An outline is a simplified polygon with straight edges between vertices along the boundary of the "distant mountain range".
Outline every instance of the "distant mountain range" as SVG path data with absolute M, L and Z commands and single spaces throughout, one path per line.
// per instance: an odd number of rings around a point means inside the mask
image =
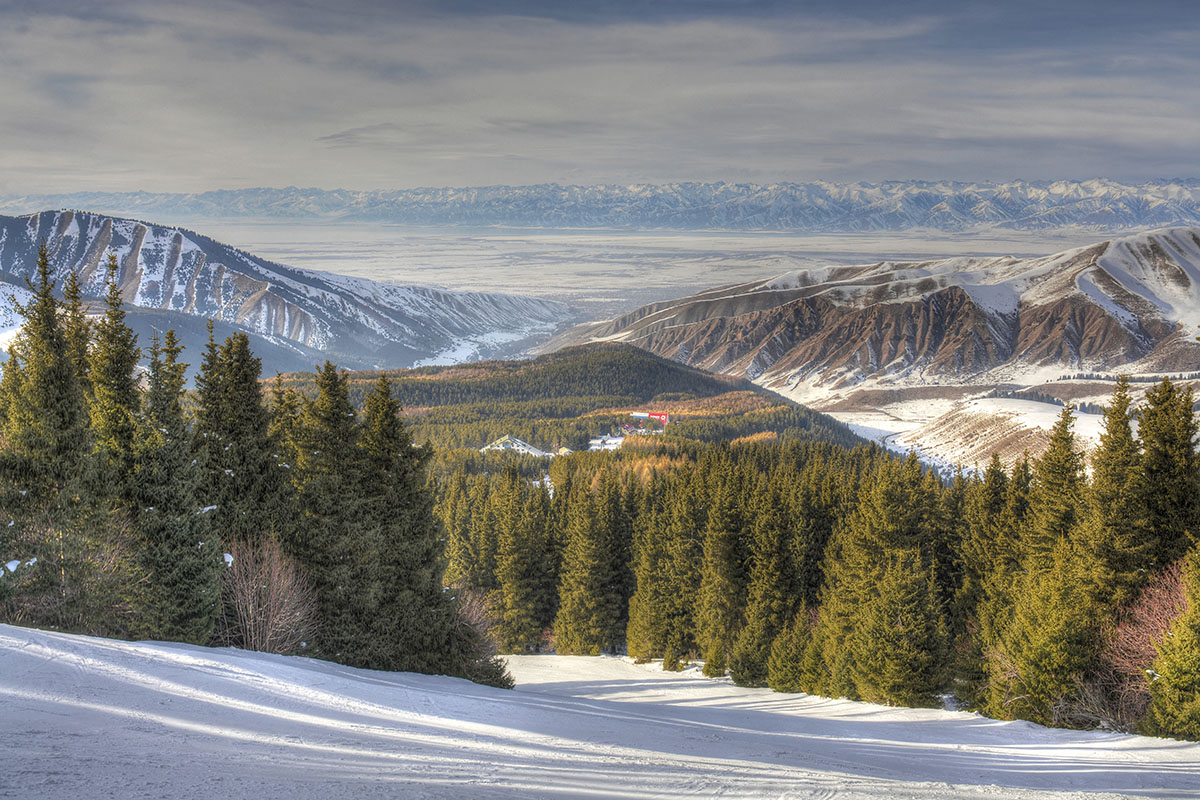
M 203 341 L 205 318 L 216 320 L 218 337 L 240 329 L 252 335 L 267 372 L 308 368 L 328 357 L 346 367 L 402 367 L 422 363 L 445 363 L 508 353 L 518 341 L 547 333 L 570 318 L 571 310 L 561 303 L 523 296 L 387 284 L 276 264 L 186 230 L 90 213 L 64 211 L 0 218 L 0 283 L 22 288 L 34 271 L 39 242 L 46 242 L 56 278 L 78 270 L 86 297 L 102 297 L 108 253 L 117 254 L 121 292 L 131 308 L 131 323 L 146 345 L 151 328 L 177 328 L 189 350 Z
M 805 387 L 825 393 L 862 387 L 902 387 L 929 384 L 1001 384 L 1038 374 L 1086 371 L 1192 372 L 1200 365 L 1200 346 L 1193 340 L 1200 317 L 1200 227 L 1160 229 L 1038 258 L 960 258 L 914 263 L 885 262 L 794 271 L 765 280 L 711 289 L 679 300 L 652 304 L 607 322 L 581 326 L 553 340 L 547 347 L 590 341 L 622 341 L 693 366 L 742 377 L 796 396 Z
M 1087 229 L 1105 232 L 1124 232 L 1147 228 L 1200 224 L 1200 179 L 1128 184 L 1098 179 L 1081 181 L 982 183 L 908 181 L 876 183 L 678 183 L 659 185 L 560 186 L 556 184 L 377 191 L 322 190 L 297 188 L 226 190 L 191 194 L 135 193 L 84 193 L 0 198 L 0 210 L 21 214 L 44 208 L 87 208 L 125 215 L 163 219 L 248 219 L 350 221 L 440 226 L 509 226 L 563 228 L 611 228 L 764 230 L 808 232 L 856 232 L 934 229 L 942 231 Z

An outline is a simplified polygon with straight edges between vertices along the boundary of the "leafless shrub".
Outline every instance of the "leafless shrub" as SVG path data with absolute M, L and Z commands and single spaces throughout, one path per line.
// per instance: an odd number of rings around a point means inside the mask
M 1183 576 L 1183 562 L 1179 561 L 1160 571 L 1145 587 L 1134 602 L 1124 610 L 1121 621 L 1116 625 L 1104 654 L 1104 659 L 1121 678 L 1131 683 L 1145 683 L 1147 669 L 1157 655 L 1156 647 L 1163 639 L 1170 626 L 1186 607 Z
M 504 688 L 512 688 L 514 682 L 503 660 L 498 654 L 498 647 L 491 631 L 497 620 L 494 597 L 460 586 L 454 588 L 455 598 L 455 617 L 453 635 L 454 644 L 452 656 L 451 672 L 479 683 Z
M 232 560 L 222 579 L 222 615 L 215 638 L 219 644 L 257 651 L 287 654 L 299 652 L 305 640 L 311 636 L 317 610 L 315 592 L 307 579 L 274 539 L 268 538 L 256 543 L 238 542 L 231 544 L 229 549 Z
M 488 633 L 498 620 L 493 600 L 484 592 L 474 590 L 464 586 L 458 586 L 452 589 L 457 600 L 457 624 L 470 627 L 482 633 Z
M 1147 671 L 1157 655 L 1157 647 L 1174 621 L 1186 608 L 1183 577 L 1183 562 L 1179 561 L 1163 569 L 1151 579 L 1134 602 L 1122 610 L 1100 655 L 1098 668 L 1089 693 L 1093 700 L 1094 710 L 1102 723 L 1119 730 L 1134 731 L 1144 715 L 1150 699 Z

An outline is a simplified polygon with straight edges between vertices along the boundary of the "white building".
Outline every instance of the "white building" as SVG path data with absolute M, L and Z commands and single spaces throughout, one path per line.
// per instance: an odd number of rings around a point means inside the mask
M 589 440 L 589 451 L 600 451 L 617 450 L 622 446 L 625 436 L 603 435 Z
M 506 435 L 480 449 L 480 452 L 497 451 L 510 451 L 532 456 L 537 457 L 546 457 L 552 455 L 512 436 Z

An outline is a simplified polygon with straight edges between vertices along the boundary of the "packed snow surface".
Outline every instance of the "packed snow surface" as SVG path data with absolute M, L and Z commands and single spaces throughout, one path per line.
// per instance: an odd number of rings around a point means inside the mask
M 119 642 L 0 625 L 0 796 L 25 798 L 104 797 L 304 798 L 413 797 L 429 798 L 576 797 L 985 798 L 1200 797 L 1200 745 L 1110 733 L 1049 730 L 1026 722 L 998 722 L 967 713 L 904 709 L 739 688 L 689 672 L 672 674 L 617 658 L 534 656 L 509 659 L 519 689 L 500 691 L 449 678 L 358 670 L 313 660 L 176 644 Z

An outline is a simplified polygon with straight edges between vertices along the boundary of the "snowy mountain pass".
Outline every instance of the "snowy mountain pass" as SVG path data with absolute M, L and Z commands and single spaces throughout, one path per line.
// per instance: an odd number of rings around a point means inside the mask
M 437 798 L 726 796 L 730 797 L 967 798 L 1200 797 L 1200 745 L 1106 733 L 1047 730 L 1031 724 L 998 722 L 963 713 L 901 709 L 739 688 L 692 673 L 671 674 L 615 658 L 534 656 L 509 659 L 520 687 L 515 691 L 494 690 L 449 678 L 358 670 L 308 659 L 162 643 L 129 643 L 0 625 L 0 798 L 132 797 L 325 798 L 380 796 Z

